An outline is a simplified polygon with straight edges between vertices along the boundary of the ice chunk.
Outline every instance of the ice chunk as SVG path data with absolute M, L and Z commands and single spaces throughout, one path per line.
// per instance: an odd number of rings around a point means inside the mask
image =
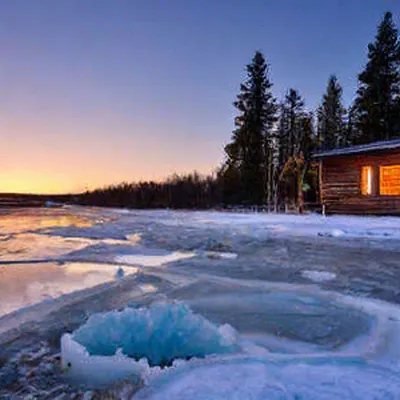
M 319 271 L 309 270 L 305 270 L 301 272 L 301 273 L 304 277 L 318 283 L 332 280 L 336 278 L 336 274 L 328 271 Z
M 99 387 L 106 386 L 116 381 L 129 377 L 133 383 L 140 384 L 142 375 L 148 370 L 148 365 L 145 360 L 137 361 L 125 356 L 119 352 L 110 357 L 98 356 L 92 356 L 87 352 L 85 348 L 74 340 L 71 334 L 64 334 L 61 340 L 62 362 L 62 366 L 68 377 L 77 383 L 86 385 L 90 387 Z
M 333 229 L 327 232 L 318 232 L 319 237 L 320 236 L 333 237 L 340 237 L 346 234 L 345 233 L 343 230 L 337 229 Z
M 152 250 L 143 248 L 138 250 L 136 254 L 119 255 L 115 257 L 115 262 L 131 265 L 138 265 L 148 267 L 155 267 L 170 263 L 184 259 L 192 258 L 195 254 L 191 252 L 180 252 L 182 251 L 169 252 L 161 250 Z
M 119 267 L 115 275 L 116 278 L 123 278 L 125 274 L 125 272 L 123 268 L 121 267 Z
M 90 355 L 109 356 L 114 356 L 119 348 L 125 355 L 137 360 L 145 357 L 151 366 L 158 365 L 162 366 L 169 365 L 176 359 L 187 359 L 193 357 L 203 357 L 209 354 L 222 354 L 236 351 L 236 334 L 233 328 L 227 325 L 217 326 L 200 315 L 193 313 L 186 305 L 177 303 L 159 303 L 147 308 L 136 309 L 128 308 L 122 311 L 111 312 L 92 315 L 84 325 L 74 332 L 71 339 L 84 347 Z
M 210 251 L 206 251 L 205 254 L 208 258 L 215 259 L 220 259 L 233 260 L 237 258 L 239 256 L 235 253 L 231 252 L 226 252 Z

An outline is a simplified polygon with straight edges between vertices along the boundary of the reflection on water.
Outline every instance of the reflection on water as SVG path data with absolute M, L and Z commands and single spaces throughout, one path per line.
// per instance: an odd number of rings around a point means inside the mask
M 83 238 L 63 238 L 55 236 L 50 236 L 32 233 L 22 233 L 17 235 L 12 235 L 6 240 L 0 240 L 0 260 L 6 261 L 37 260 L 50 259 L 58 257 L 70 252 L 80 250 L 93 243 L 89 239 Z
M 140 235 L 130 235 L 126 240 L 109 238 L 99 239 L 95 239 L 84 237 L 69 237 L 55 236 L 33 233 L 21 233 L 16 235 L 0 235 L 0 261 L 44 260 L 54 259 L 75 251 L 81 250 L 87 247 L 100 244 L 107 245 L 128 245 L 135 246 L 140 240 Z
M 71 262 L 62 265 L 58 265 L 53 263 L 39 264 L 3 266 L 0 267 L 0 316 L 4 315 L 23 307 L 29 306 L 48 299 L 56 298 L 62 295 L 112 281 L 118 277 L 118 272 L 122 267 L 125 275 L 133 274 L 137 272 L 137 268 L 104 264 Z
M 89 218 L 81 216 L 54 211 L 50 214 L 45 215 L 41 215 L 40 211 L 36 211 L 36 216 L 32 210 L 25 210 L 20 212 L 3 215 L 0 215 L 0 230 L 2 234 L 7 233 L 16 233 L 48 228 L 73 226 L 81 228 L 92 226 L 94 222 Z

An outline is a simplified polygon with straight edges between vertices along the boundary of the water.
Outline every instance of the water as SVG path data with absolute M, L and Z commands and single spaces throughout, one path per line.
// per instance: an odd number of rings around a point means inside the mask
M 53 209 L 17 210 L 0 216 L 0 361 L 10 359 L 20 350 L 34 348 L 40 340 L 53 344 L 56 353 L 61 335 L 83 326 L 91 314 L 127 308 L 150 307 L 154 303 L 181 304 L 217 327 L 228 324 L 238 335 L 234 353 L 215 355 L 211 347 L 203 356 L 186 359 L 160 371 L 154 365 L 139 369 L 147 388 L 137 394 L 137 398 L 189 399 L 224 398 L 252 398 L 399 399 L 400 347 L 398 341 L 400 325 L 400 220 L 395 218 L 378 218 L 269 215 L 192 212 L 106 210 L 92 208 L 60 208 Z M 99 355 L 86 355 L 96 370 Z M 178 326 L 168 328 L 170 335 L 180 331 Z

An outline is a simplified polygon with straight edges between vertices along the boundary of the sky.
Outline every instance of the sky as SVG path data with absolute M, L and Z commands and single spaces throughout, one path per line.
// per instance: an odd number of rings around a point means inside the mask
M 329 75 L 335 73 L 343 87 L 345 105 L 351 102 L 357 86 L 357 76 L 366 61 L 367 44 L 374 39 L 377 25 L 386 10 L 392 11 L 399 27 L 400 4 L 397 0 L 98 0 L 0 0 L 0 192 L 57 193 L 75 192 L 124 181 L 151 179 L 160 180 L 175 172 L 182 173 L 197 170 L 202 173 L 210 173 L 222 163 L 224 146 L 230 139 L 235 111 L 232 105 L 245 74 L 245 65 L 250 62 L 255 50 L 261 50 L 269 63 L 274 95 L 280 100 L 289 87 L 297 88 L 304 97 L 308 108 L 313 109 L 317 106 L 325 89 Z

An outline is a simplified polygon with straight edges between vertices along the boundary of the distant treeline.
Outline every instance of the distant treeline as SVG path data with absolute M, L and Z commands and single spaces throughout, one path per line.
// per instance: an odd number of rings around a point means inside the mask
M 110 207 L 153 208 L 194 209 L 204 209 L 216 207 L 221 204 L 221 197 L 220 186 L 216 177 L 210 176 L 202 176 L 195 172 L 191 174 L 181 175 L 175 175 L 165 181 L 160 183 L 151 181 L 147 182 L 131 183 L 123 183 L 84 193 L 79 198 L 80 204 Z
M 80 199 L 81 203 L 105 206 L 148 208 L 168 207 L 173 208 L 204 208 L 233 205 L 254 206 L 265 206 L 276 211 L 291 209 L 302 213 L 305 202 L 318 202 L 318 166 L 311 155 L 318 151 L 394 138 L 400 136 L 400 39 L 391 13 L 387 12 L 378 27 L 375 39 L 368 47 L 368 61 L 358 77 L 358 88 L 353 104 L 345 108 L 342 101 L 342 88 L 334 73 L 329 77 L 326 91 L 317 110 L 311 111 L 306 108 L 304 99 L 296 88 L 290 88 L 282 100 L 278 101 L 273 94 L 268 65 L 263 54 L 257 51 L 246 69 L 247 74 L 234 103 L 237 113 L 230 143 L 225 146 L 225 161 L 213 177 L 203 177 L 196 173 L 182 176 L 174 176 L 163 183 L 147 182 L 115 185 L 83 194 Z
M 41 207 L 59 204 L 63 204 L 68 203 L 72 204 L 77 202 L 80 196 L 76 195 L 64 195 L 24 194 L 6 193 L 2 193 L 0 196 L 0 208 L 10 208 L 17 207 L 15 208 L 26 207 Z

